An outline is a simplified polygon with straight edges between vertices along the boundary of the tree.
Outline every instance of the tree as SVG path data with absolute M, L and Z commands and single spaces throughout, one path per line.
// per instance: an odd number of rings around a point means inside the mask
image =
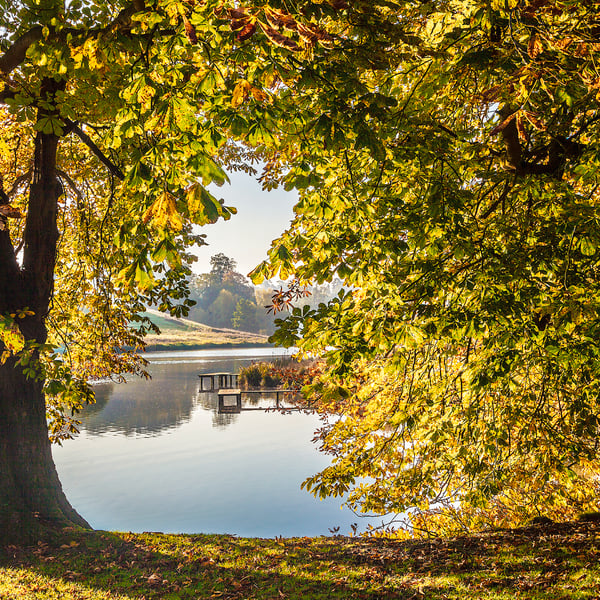
M 198 64 L 218 41 L 223 22 L 207 26 L 201 35 L 212 39 L 205 46 L 195 45 L 188 9 L 176 2 L 145 7 L 144 3 L 88 3 L 45 1 L 1 4 L 4 42 L 0 62 L 3 84 L 0 99 L 10 111 L 3 109 L 0 151 L 4 187 L 0 199 L 0 314 L 1 320 L 0 415 L 0 541 L 32 539 L 48 526 L 87 525 L 65 499 L 51 458 L 45 408 L 46 397 L 51 430 L 58 439 L 67 435 L 71 426 L 63 415 L 89 394 L 85 379 L 107 372 L 140 371 L 143 366 L 133 355 L 117 353 L 125 345 L 139 348 L 149 324 L 138 319 L 144 304 L 156 304 L 179 315 L 187 311 L 185 281 L 190 272 L 188 246 L 204 241 L 192 233 L 192 224 L 205 224 L 233 213 L 207 191 L 201 181 L 222 183 L 226 177 L 218 164 L 218 152 L 226 141 L 209 109 L 195 110 L 205 93 L 216 99 L 208 81 L 220 67 L 218 61 L 204 71 L 205 89 L 198 90 Z M 64 356 L 52 350 L 62 344 L 69 351 Z M 231 91 L 222 90 L 222 96 L 230 99 Z
M 598 428 L 600 377 L 598 255 L 600 237 L 598 172 L 600 124 L 597 63 L 600 49 L 598 2 L 565 0 L 424 2 L 374 2 L 353 2 L 334 17 L 335 52 L 322 54 L 301 72 L 290 90 L 297 110 L 278 134 L 289 170 L 273 168 L 274 178 L 301 191 L 293 225 L 272 247 L 269 260 L 254 271 L 254 282 L 279 274 L 306 282 L 330 281 L 337 273 L 349 290 L 322 307 L 299 309 L 279 324 L 278 341 L 327 358 L 329 368 L 310 390 L 325 412 L 338 415 L 321 430 L 322 449 L 332 455 L 333 464 L 305 483 L 318 495 L 349 493 L 348 503 L 358 510 L 397 513 L 413 508 L 411 526 L 422 527 L 421 515 L 429 515 L 429 528 L 477 527 L 486 522 L 509 526 L 541 513 L 561 519 L 598 505 Z
M 203 322 L 199 315 L 205 316 L 206 312 L 210 306 L 216 299 L 222 288 L 219 281 L 210 272 L 192 276 L 190 283 L 191 293 L 191 298 L 196 302 L 196 306 L 191 309 L 190 314 L 191 319 Z
M 598 465 L 598 181 L 598 2 L 568 0 L 415 2 L 382 0 L 298 0 L 294 3 L 154 0 L 110 3 L 31 0 L 17 4 L 3 1 L 2 100 L 7 106 L 0 148 L 4 181 L 0 215 L 0 309 L 3 349 L 0 370 L 0 530 L 4 539 L 52 525 L 84 524 L 64 499 L 49 454 L 43 395 L 48 398 L 51 431 L 62 436 L 66 409 L 78 407 L 88 374 L 143 369 L 134 356 L 115 352 L 119 347 L 141 345 L 149 324 L 138 316 L 148 303 L 185 314 L 191 243 L 204 243 L 191 229 L 232 215 L 204 186 L 225 181 L 223 167 L 240 168 L 258 156 L 266 165 L 261 178 L 267 188 L 278 183 L 301 190 L 294 223 L 274 245 L 254 277 L 296 277 L 292 290 L 341 278 L 346 289 L 327 305 L 297 310 L 281 324 L 276 340 L 328 358 L 329 368 L 311 389 L 326 411 L 342 416 L 322 428 L 322 447 L 333 455 L 333 465 L 307 483 L 318 494 L 350 492 L 349 503 L 359 509 L 396 512 L 412 507 L 475 526 L 482 517 L 507 524 L 541 511 L 564 516 L 595 501 Z M 63 357 L 51 349 L 60 344 L 69 350 Z
M 221 290 L 213 303 L 208 307 L 207 312 L 208 322 L 211 326 L 226 328 L 230 327 L 233 315 L 237 304 L 236 299 L 232 293 L 225 289 L 221 289 Z
M 190 318 L 208 325 L 219 327 L 235 327 L 232 323 L 232 318 L 238 302 L 243 299 L 252 302 L 254 298 L 254 291 L 245 277 L 236 271 L 236 261 L 220 253 L 211 257 L 210 261 L 212 266 L 210 273 L 206 273 L 191 277 L 191 297 L 198 305 L 190 311 Z
M 212 256 L 210 260 L 211 268 L 211 274 L 221 283 L 227 275 L 236 272 L 237 264 L 235 260 L 228 257 L 224 253 L 219 253 Z
M 257 317 L 257 312 L 258 308 L 255 303 L 242 298 L 238 301 L 230 323 L 234 329 L 251 332 L 257 332 L 259 328 L 259 323 Z
M 257 286 L 254 288 L 255 300 L 257 310 L 256 314 L 258 323 L 259 333 L 270 335 L 274 333 L 274 321 L 276 317 L 272 312 L 268 312 L 268 309 L 272 302 L 274 290 L 268 287 L 263 287 Z
M 48 528 L 87 524 L 69 505 L 61 489 L 50 454 L 46 413 L 53 438 L 66 438 L 74 427 L 67 417 L 90 395 L 87 378 L 129 371 L 143 374 L 143 361 L 136 355 L 151 324 L 139 314 L 150 304 L 183 316 L 189 309 L 187 282 L 193 257 L 187 249 L 205 241 L 191 229 L 235 213 L 207 191 L 206 185 L 227 180 L 222 167 L 250 170 L 249 162 L 276 151 L 272 125 L 285 114 L 273 100 L 292 78 L 289 56 L 302 50 L 307 57 L 329 39 L 316 23 L 337 10 L 328 5 L 311 9 L 306 18 L 316 20 L 293 32 L 294 39 L 275 30 L 290 19 L 275 6 L 256 6 L 253 16 L 225 1 L 137 0 L 112 2 L 43 0 L 1 1 L 0 100 L 2 104 L 0 224 L 0 542 L 34 539 Z M 132 347 L 134 352 L 119 352 L 124 347 Z

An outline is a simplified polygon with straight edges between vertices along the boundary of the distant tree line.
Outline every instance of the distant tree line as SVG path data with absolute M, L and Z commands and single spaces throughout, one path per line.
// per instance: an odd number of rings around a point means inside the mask
M 210 258 L 211 272 L 193 276 L 190 285 L 191 293 L 190 298 L 197 303 L 190 310 L 188 319 L 215 327 L 227 328 L 269 335 L 274 332 L 274 320 L 280 316 L 268 311 L 267 307 L 272 303 L 272 296 L 277 287 L 281 287 L 282 283 L 269 285 L 253 286 L 245 276 L 238 272 L 236 261 L 222 253 L 218 253 Z M 298 303 L 316 307 L 319 303 L 326 302 L 336 294 L 342 286 L 341 281 L 336 280 L 330 284 L 309 287 L 310 295 Z

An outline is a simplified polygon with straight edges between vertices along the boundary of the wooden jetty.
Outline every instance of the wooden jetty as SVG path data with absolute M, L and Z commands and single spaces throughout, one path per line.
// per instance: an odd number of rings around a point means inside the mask
M 199 374 L 200 382 L 200 391 L 213 391 L 221 389 L 234 389 L 238 384 L 238 374 L 226 373 L 221 372 L 217 373 Z
M 235 389 L 222 389 L 218 391 L 218 413 L 236 414 L 245 411 L 263 411 L 271 409 L 281 409 L 280 401 L 284 399 L 286 394 L 298 394 L 300 390 L 296 389 L 267 389 L 247 390 Z M 275 406 L 267 407 L 242 407 L 242 395 L 254 395 L 275 396 Z M 291 407 L 285 407 L 285 411 L 292 410 L 302 410 L 301 408 Z
M 201 392 L 210 392 L 217 391 L 218 395 L 218 412 L 234 414 L 244 411 L 263 411 L 271 409 L 278 409 L 282 408 L 280 402 L 284 400 L 286 395 L 294 395 L 299 393 L 300 389 L 261 389 L 243 390 L 236 387 L 238 384 L 238 374 L 218 372 L 214 373 L 199 374 Z M 242 407 L 242 396 L 258 395 L 257 394 L 269 397 L 274 397 L 275 401 L 275 406 L 263 407 Z M 302 409 L 294 407 L 285 407 L 285 410 L 302 410 Z

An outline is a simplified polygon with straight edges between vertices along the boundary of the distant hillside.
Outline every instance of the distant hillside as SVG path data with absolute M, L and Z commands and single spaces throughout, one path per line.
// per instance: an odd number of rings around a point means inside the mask
M 268 346 L 268 336 L 229 329 L 215 328 L 189 320 L 171 317 L 153 309 L 149 309 L 143 314 L 161 329 L 161 335 L 146 335 L 147 350 L 198 349 L 225 346 Z

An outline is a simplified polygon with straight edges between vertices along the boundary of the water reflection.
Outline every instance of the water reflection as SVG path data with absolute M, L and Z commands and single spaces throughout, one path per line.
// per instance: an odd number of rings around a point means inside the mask
M 74 439 L 52 449 L 63 487 L 72 504 L 95 528 L 108 530 L 225 533 L 262 537 L 328 534 L 330 529 L 340 527 L 340 533 L 349 533 L 351 524 L 360 519 L 347 510 L 340 511 L 340 499 L 331 497 L 320 502 L 299 488 L 302 481 L 328 465 L 328 458 L 317 451 L 310 441 L 319 423 L 318 416 L 302 413 L 282 414 L 275 412 L 248 411 L 237 414 L 219 414 L 217 393 L 200 393 L 200 372 L 236 372 L 243 363 L 264 358 L 253 352 L 240 356 L 216 356 L 205 353 L 183 357 L 177 353 L 154 356 L 151 366 L 152 381 L 133 380 L 126 384 L 104 384 L 97 387 L 98 403 L 84 411 L 81 433 Z M 248 399 L 246 405 L 264 405 L 265 399 L 258 396 Z
M 100 383 L 95 386 L 96 404 L 86 407 L 79 416 L 82 430 L 92 435 L 112 434 L 154 436 L 178 427 L 190 421 L 194 408 L 198 406 L 207 411 L 211 411 L 213 428 L 225 428 L 234 423 L 239 415 L 233 414 L 218 414 L 218 394 L 201 392 L 199 374 L 218 372 L 237 373 L 241 366 L 257 360 L 273 358 L 273 350 L 259 357 L 254 349 L 254 355 L 223 358 L 212 356 L 201 358 L 190 357 L 186 360 L 177 353 L 149 355 L 151 362 L 148 369 L 153 379 L 147 380 L 135 378 L 124 384 Z M 253 397 L 243 401 L 249 406 L 259 406 L 260 398 Z
M 200 386 L 199 386 L 194 398 L 194 404 L 206 411 L 210 411 L 212 418 L 212 428 L 223 429 L 233 424 L 237 419 L 238 415 L 234 414 L 220 414 L 218 411 L 218 397 L 216 392 L 205 392 L 200 390 Z

